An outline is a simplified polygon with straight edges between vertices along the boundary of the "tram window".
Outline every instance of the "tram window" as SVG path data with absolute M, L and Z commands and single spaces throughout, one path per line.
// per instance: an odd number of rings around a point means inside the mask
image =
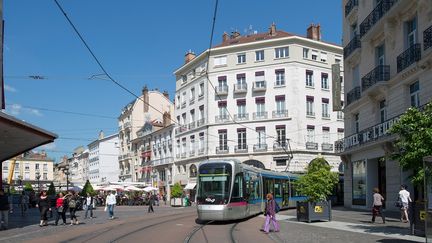
M 270 193 L 274 194 L 274 180 L 269 178 L 264 178 L 264 193 L 263 198 L 265 199 L 267 194 Z
M 292 197 L 299 196 L 300 196 L 297 191 L 296 189 L 296 185 L 292 182 L 291 183 L 291 195 Z
M 281 197 L 281 180 L 277 179 L 276 178 L 274 185 L 274 197 Z
M 235 178 L 233 186 L 232 199 L 231 201 L 235 202 L 236 201 L 241 201 L 241 200 L 243 197 L 243 173 L 238 173 L 235 177 Z

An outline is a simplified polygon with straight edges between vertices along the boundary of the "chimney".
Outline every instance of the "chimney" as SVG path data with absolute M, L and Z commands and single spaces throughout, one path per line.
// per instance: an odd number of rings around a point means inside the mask
M 195 58 L 196 57 L 195 53 L 190 50 L 186 53 L 185 58 L 185 64 L 189 62 Z
M 222 36 L 222 42 L 226 42 L 229 38 L 229 36 L 225 31 Z
M 269 35 L 271 36 L 275 36 L 276 34 L 276 26 L 274 22 L 273 22 L 269 28 Z
M 241 36 L 240 33 L 239 31 L 238 33 L 237 29 L 235 32 L 234 30 L 231 34 L 231 37 L 229 38 L 234 39 Z
M 149 96 L 148 91 L 149 91 L 146 85 L 143 89 L 142 92 L 144 104 L 144 113 L 147 113 L 149 110 Z
M 321 35 L 320 24 L 315 25 L 315 24 L 312 23 L 308 28 L 307 31 L 307 38 L 318 41 L 321 41 Z
M 98 140 L 99 139 L 100 140 L 104 138 L 104 132 L 101 130 L 99 134 Z
M 169 112 L 164 112 L 163 115 L 163 127 L 168 127 L 171 123 L 171 116 Z
M 165 90 L 163 93 L 164 97 L 166 97 L 169 101 L 169 93 Z

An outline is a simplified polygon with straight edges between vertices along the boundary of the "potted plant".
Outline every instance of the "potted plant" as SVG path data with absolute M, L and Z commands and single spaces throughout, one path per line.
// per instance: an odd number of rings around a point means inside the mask
M 183 201 L 182 197 L 183 193 L 183 190 L 180 184 L 179 183 L 175 183 L 171 190 L 171 197 L 170 202 L 171 206 L 183 206 Z
M 333 189 L 338 182 L 338 174 L 334 172 L 331 172 L 331 168 L 325 159 L 319 157 L 310 162 L 307 168 L 307 173 L 299 178 L 295 183 L 298 193 L 307 197 L 306 201 L 297 201 L 297 220 L 310 222 L 320 220 L 331 220 L 331 201 L 327 197 L 332 194 Z

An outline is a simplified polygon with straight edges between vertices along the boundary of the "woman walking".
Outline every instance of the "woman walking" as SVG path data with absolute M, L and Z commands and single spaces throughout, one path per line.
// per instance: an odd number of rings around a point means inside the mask
M 67 210 L 65 198 L 63 194 L 64 193 L 60 193 L 59 192 L 58 197 L 56 200 L 56 210 L 57 212 L 55 222 L 56 227 L 60 218 L 61 217 L 63 221 L 63 225 L 66 225 L 66 208 Z
M 47 193 L 46 191 L 42 191 L 37 201 L 36 207 L 38 207 L 40 212 L 40 227 L 45 226 L 47 226 L 47 212 L 52 209 L 51 208 L 50 201 L 47 195 Z
M 71 220 L 71 225 L 75 224 L 78 225 L 79 223 L 76 216 L 77 204 L 78 197 L 74 191 L 69 191 L 68 195 L 66 196 L 67 200 L 67 204 L 69 209 Z
M 379 193 L 379 189 L 378 188 L 374 188 L 373 191 L 374 192 L 373 196 L 373 200 L 372 217 L 372 223 L 375 223 L 375 217 L 379 214 L 382 218 L 383 224 L 385 224 L 385 216 L 382 209 L 383 204 L 382 204 L 384 200 L 383 196 Z
M 274 229 L 275 232 L 279 232 L 280 228 L 278 223 L 277 222 L 275 217 L 276 211 L 276 203 L 273 198 L 273 195 L 270 193 L 268 193 L 266 197 L 267 200 L 266 205 L 265 211 L 266 219 L 265 224 L 263 230 L 265 233 L 269 233 L 270 229 L 270 221 L 272 222 Z

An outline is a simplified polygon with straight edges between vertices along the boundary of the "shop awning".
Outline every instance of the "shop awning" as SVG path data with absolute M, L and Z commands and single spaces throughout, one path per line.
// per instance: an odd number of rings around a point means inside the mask
M 191 190 L 195 188 L 196 184 L 197 183 L 188 183 L 184 189 L 185 190 Z
M 39 146 L 53 142 L 58 136 L 57 135 L 25 122 L 15 118 L 0 111 L 0 162 L 7 160 Z

